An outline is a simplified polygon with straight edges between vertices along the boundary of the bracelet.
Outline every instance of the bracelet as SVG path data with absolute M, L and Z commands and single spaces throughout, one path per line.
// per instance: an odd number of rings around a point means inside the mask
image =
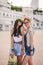
M 23 48 L 22 51 L 24 50 Z
M 14 49 L 10 49 L 13 51 L 14 51 Z

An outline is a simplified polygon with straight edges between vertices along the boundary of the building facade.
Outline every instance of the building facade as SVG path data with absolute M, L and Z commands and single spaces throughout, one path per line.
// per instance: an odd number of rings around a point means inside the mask
M 11 7 L 12 6 L 7 3 L 7 0 L 0 0 L 0 30 L 3 31 L 1 30 L 6 31 L 11 30 L 11 29 L 13 26 L 15 22 L 15 20 L 19 18 L 22 19 L 27 16 L 28 18 L 29 16 L 32 20 L 32 25 L 33 29 L 43 29 L 43 15 L 37 15 L 39 14 L 34 15 L 33 12 L 33 8 L 29 7 L 31 8 L 27 7 L 22 7 L 22 12 L 18 12 L 14 10 L 13 11 L 10 9 Z
M 29 13 L 30 12 L 30 9 L 27 8 L 22 8 L 22 12 L 16 12 L 15 10 L 13 11 L 10 8 L 12 6 L 7 3 L 7 0 L 0 0 L 0 30 L 10 30 L 13 26 L 16 19 L 20 18 L 20 19 L 23 19 L 26 15 L 27 17 L 30 16 L 32 18 L 32 16 Z M 29 12 L 28 11 L 29 10 Z M 31 11 L 33 11 L 31 10 Z M 28 9 L 28 10 L 27 9 Z M 32 12 L 31 13 L 32 13 Z

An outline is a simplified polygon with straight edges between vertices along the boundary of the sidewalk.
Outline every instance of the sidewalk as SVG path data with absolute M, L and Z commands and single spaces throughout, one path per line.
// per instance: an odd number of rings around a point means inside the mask
M 35 50 L 35 54 L 33 58 L 33 61 L 34 65 L 43 65 L 43 30 L 35 30 L 34 37 L 34 42 Z M 7 55 L 9 55 L 8 52 L 10 48 L 10 32 L 6 32 L 0 31 L 0 65 L 7 65 L 8 59 L 9 56 Z

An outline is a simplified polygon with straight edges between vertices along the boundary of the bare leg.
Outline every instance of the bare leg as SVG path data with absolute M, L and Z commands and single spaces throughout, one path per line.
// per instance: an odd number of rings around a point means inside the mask
M 30 56 L 30 59 L 28 61 L 28 65 L 33 65 L 32 60 L 32 56 Z
M 19 59 L 17 55 L 17 65 L 19 65 Z
M 17 65 L 21 65 L 22 60 L 22 56 L 20 55 L 21 56 L 17 56 Z
M 26 65 L 26 64 L 30 58 L 30 56 L 25 56 L 23 60 L 22 65 Z

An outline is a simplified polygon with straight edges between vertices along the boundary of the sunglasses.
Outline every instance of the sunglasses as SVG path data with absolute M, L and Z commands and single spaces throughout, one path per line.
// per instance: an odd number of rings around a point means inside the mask
M 24 24 L 28 24 L 30 22 L 24 22 Z

